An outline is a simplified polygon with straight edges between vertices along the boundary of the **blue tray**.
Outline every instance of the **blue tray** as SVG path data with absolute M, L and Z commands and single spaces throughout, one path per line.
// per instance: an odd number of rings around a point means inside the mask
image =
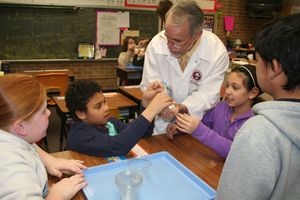
M 161 200 L 210 200 L 215 198 L 215 190 L 208 185 L 167 152 L 160 152 L 158 153 L 152 154 L 142 157 L 151 161 L 151 166 L 147 173 L 147 177 L 144 179 L 139 191 L 138 199 L 141 200 L 154 200 L 152 199 Z M 115 183 L 115 176 L 117 173 L 126 169 L 128 160 L 111 163 L 89 168 L 84 171 L 85 177 L 89 185 L 83 189 L 85 197 L 89 200 L 119 200 L 120 198 L 118 189 Z

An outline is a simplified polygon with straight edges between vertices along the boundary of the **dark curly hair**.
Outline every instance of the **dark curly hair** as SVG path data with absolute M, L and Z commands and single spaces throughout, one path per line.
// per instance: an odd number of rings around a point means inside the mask
M 84 112 L 88 111 L 86 106 L 90 99 L 92 97 L 97 93 L 102 91 L 101 87 L 96 81 L 88 80 L 76 80 L 69 86 L 66 92 L 65 99 L 67 108 L 69 109 L 69 112 L 71 116 L 74 120 L 79 120 L 79 119 L 76 114 L 75 111 L 80 111 Z

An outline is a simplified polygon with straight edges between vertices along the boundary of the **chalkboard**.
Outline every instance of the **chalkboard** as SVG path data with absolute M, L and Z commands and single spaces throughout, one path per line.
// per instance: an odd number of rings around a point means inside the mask
M 79 43 L 96 43 L 96 10 L 104 10 L 101 8 L 97 9 L 93 8 L 85 8 L 74 11 L 70 11 L 57 9 L 23 8 L 0 8 L 0 60 L 15 59 L 54 59 L 77 58 L 77 48 Z M 152 37 L 157 33 L 158 27 L 158 18 L 155 11 L 135 10 L 129 10 L 130 14 L 130 30 L 140 30 L 140 38 Z M 108 47 L 107 58 L 117 58 L 121 48 L 117 46 Z M 129 11 L 124 9 L 123 11 Z

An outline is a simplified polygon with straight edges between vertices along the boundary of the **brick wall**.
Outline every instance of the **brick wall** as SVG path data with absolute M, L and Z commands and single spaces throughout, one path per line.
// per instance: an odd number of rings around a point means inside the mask
M 47 61 L 23 62 L 17 61 L 19 62 L 10 62 L 10 71 L 13 73 L 21 72 L 25 70 L 33 70 L 38 69 L 36 70 L 57 69 L 68 69 L 72 71 L 76 74 L 76 78 L 81 79 L 92 79 L 97 81 L 101 85 L 103 89 L 118 89 L 116 71 L 115 67 L 117 66 L 117 61 L 111 60 L 101 60 L 99 61 Z
M 241 39 L 243 43 L 247 43 L 253 39 L 257 30 L 266 23 L 270 21 L 272 19 L 257 19 L 249 18 L 247 12 L 245 5 L 246 1 L 244 0 L 222 0 L 220 1 L 223 5 L 222 9 L 221 7 L 221 12 L 220 14 L 216 14 L 216 26 L 215 33 L 219 36 L 221 40 L 225 43 L 226 39 L 226 32 L 224 28 L 224 17 L 227 16 L 234 16 L 235 20 L 234 26 L 234 30 L 231 33 L 231 35 L 230 40 L 234 41 L 239 38 L 240 39 Z

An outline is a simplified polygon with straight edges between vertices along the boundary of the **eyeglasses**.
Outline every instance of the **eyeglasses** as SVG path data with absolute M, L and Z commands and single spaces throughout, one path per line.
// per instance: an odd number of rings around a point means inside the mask
M 178 41 L 173 39 L 169 39 L 165 34 L 165 36 L 168 42 L 171 42 L 173 44 L 175 48 L 180 48 L 184 46 L 189 40 L 193 38 L 194 37 L 190 37 L 183 41 Z

